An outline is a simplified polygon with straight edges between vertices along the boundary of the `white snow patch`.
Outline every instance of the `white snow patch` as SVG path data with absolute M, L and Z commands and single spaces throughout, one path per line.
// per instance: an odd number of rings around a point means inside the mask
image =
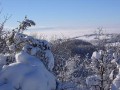
M 99 60 L 100 59 L 100 55 L 99 52 L 95 51 L 96 52 L 93 52 L 91 59 L 98 59 Z

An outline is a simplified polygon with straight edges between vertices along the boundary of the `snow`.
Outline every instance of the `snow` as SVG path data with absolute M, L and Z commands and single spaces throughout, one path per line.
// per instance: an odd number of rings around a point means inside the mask
M 111 87 L 112 89 L 110 90 L 120 90 L 120 74 L 118 74 L 114 80 L 112 86 Z
M 97 85 L 100 85 L 101 79 L 98 75 L 93 75 L 86 78 L 86 83 L 89 87 Z
M 16 54 L 15 57 L 17 62 L 24 63 L 32 65 L 39 66 L 40 60 L 35 57 L 30 55 L 24 51 L 20 51 L 22 52 Z
M 4 66 L 5 68 L 5 65 L 7 65 L 11 63 L 15 62 L 14 57 L 14 55 L 10 54 L 0 54 L 0 72 Z
M 6 58 L 8 58 L 4 55 L 0 55 L 0 69 L 1 67 L 0 74 L 0 90 L 55 90 L 56 88 L 56 79 L 54 75 L 52 74 L 52 70 L 54 66 L 54 58 L 52 53 L 50 50 L 50 46 L 48 42 L 44 40 L 42 40 L 34 39 L 33 37 L 25 35 L 21 33 L 12 32 L 14 33 L 11 33 L 16 35 L 12 38 L 13 40 L 13 42 L 10 46 L 9 44 L 9 50 L 15 54 L 15 58 L 16 62 L 12 63 L 13 64 L 6 65 Z M 45 55 L 37 57 L 36 53 L 41 52 Z M 48 63 L 47 64 L 48 67 L 45 66 L 45 64 L 43 64 L 43 60 L 47 60 Z M 23 50 L 16 51 L 18 48 Z M 10 42 L 6 42 L 8 43 L 10 44 Z
M 109 77 L 112 81 L 114 78 L 113 79 L 114 75 L 114 70 L 112 70 L 109 76 Z
M 9 50 L 11 51 L 15 51 L 15 44 L 13 44 L 9 46 Z
M 0 90 L 14 90 L 14 89 L 10 84 L 7 84 L 0 86 Z
M 9 50 L 15 54 L 15 56 L 16 62 L 12 63 L 13 64 L 6 65 L 6 61 L 7 57 L 4 55 L 0 55 L 0 90 L 56 90 L 56 79 L 52 72 L 54 67 L 54 58 L 52 53 L 50 49 L 50 45 L 46 40 L 42 40 L 36 39 L 31 36 L 28 36 L 21 33 L 15 32 L 11 34 L 11 36 L 13 40 L 14 41 L 9 42 L 5 42 L 9 45 Z M 79 30 L 77 31 L 72 30 L 74 31 L 64 31 L 63 34 L 60 32 L 59 31 L 59 35 L 56 36 L 58 37 L 54 36 L 54 40 L 55 39 L 60 38 L 66 39 L 65 37 L 69 38 L 72 39 L 83 39 L 88 41 L 92 40 L 107 39 L 111 38 L 111 36 L 106 37 L 106 35 L 102 35 L 98 37 L 97 38 L 97 34 L 91 34 L 94 32 L 90 32 L 87 35 L 88 31 L 87 30 L 86 34 Z M 96 75 L 89 76 L 86 78 L 86 87 L 87 85 L 89 86 L 89 90 L 98 90 L 99 87 L 101 83 L 101 79 L 100 76 Z M 67 59 L 70 60 L 65 63 L 69 72 L 68 72 L 64 75 L 68 75 L 68 76 L 72 75 L 73 71 L 75 71 L 75 67 L 76 61 L 75 62 L 72 58 L 71 60 Z M 79 89 L 81 88 L 77 89 L 79 87 L 71 81 L 72 82 L 67 81 L 69 82 L 62 82 L 61 85 L 59 83 L 58 87 L 67 88 L 72 88 L 66 90 L 72 90 L 73 87 L 76 90 L 81 90 Z M 112 90 L 118 90 L 120 89 L 119 84 L 120 86 L 120 74 L 118 74 L 116 78 L 113 82 L 112 86 Z M 100 50 L 101 51 L 94 51 L 92 57 L 90 58 L 94 60 L 92 62 L 99 60 L 101 57 L 101 55 L 104 55 L 104 51 Z M 35 25 L 35 23 L 30 20 L 26 19 L 26 20 L 22 22 L 21 26 L 19 28 L 24 30 L 28 26 Z M 112 63 L 118 63 L 116 61 L 118 60 L 116 55 L 114 52 L 113 55 L 114 59 L 110 62 Z M 114 73 L 114 69 L 110 74 L 111 75 L 108 74 L 109 77 L 112 81 L 113 79 Z M 50 32 L 52 31 L 47 32 L 48 33 L 50 33 L 52 36 L 54 33 L 58 34 L 58 32 L 59 30 L 54 32 Z M 39 37 L 39 34 L 42 32 L 38 33 L 38 32 L 34 34 Z M 22 25 L 23 24 L 27 24 L 24 29 Z M 82 87 L 82 83 L 80 81 L 81 85 L 78 86 L 80 87 Z M 92 63 L 94 64 L 93 66 L 98 64 Z M 106 86 L 108 86 L 106 82 L 105 81 Z M 15 34 L 14 37 L 12 37 L 13 35 L 14 34 Z M 119 69 L 119 65 L 117 64 L 117 65 Z M 50 34 L 49 37 L 50 38 L 51 38 Z M 93 86 L 97 86 L 97 88 L 95 87 Z M 45 35 L 46 33 L 46 31 L 45 30 Z M 120 43 L 116 44 L 119 45 L 119 44 Z M 62 77 L 63 79 L 65 78 L 63 77 Z M 76 80 L 75 83 L 77 82 Z M 17 50 L 18 48 L 18 52 Z
M 111 90 L 120 90 L 120 89 L 119 89 L 114 85 L 112 85 Z
M 51 51 L 50 50 L 50 44 L 45 40 L 34 39 L 32 36 L 28 36 L 24 34 L 16 32 L 12 32 L 14 33 L 14 37 L 13 39 L 14 43 L 11 43 L 13 44 L 9 46 L 9 49 L 12 51 L 14 51 L 21 47 L 23 47 L 22 52 L 21 50 L 21 54 L 25 54 L 23 53 L 26 52 L 30 54 L 31 56 L 35 56 L 40 58 L 38 59 L 42 59 L 44 62 L 46 59 L 47 63 L 47 64 L 45 63 L 50 71 L 52 71 L 52 70 L 54 66 L 54 59 Z M 23 59 L 20 59 L 21 60 L 23 60 L 27 57 L 23 57 L 19 56 L 19 53 L 16 55 L 16 58 L 18 57 Z M 32 58 L 34 57 L 30 57 Z M 38 55 L 39 53 L 39 56 Z M 17 59 L 18 60 L 20 60 L 18 59 Z
M 96 75 L 93 75 L 86 78 L 86 83 L 89 89 L 87 90 L 100 90 L 101 83 L 101 79 L 100 76 Z
M 99 50 L 99 52 L 100 56 L 104 54 L 104 51 L 103 50 Z
M 114 59 L 110 61 L 112 62 L 111 63 L 117 64 L 116 60 L 117 61 L 118 60 Z
M 31 51 L 31 55 L 36 55 L 36 54 L 38 50 L 38 48 L 32 48 Z
M 8 57 L 4 56 L 6 55 L 0 54 L 0 71 L 2 68 L 6 63 L 6 58 Z
M 113 53 L 113 55 L 114 59 L 118 59 L 117 53 Z
M 95 51 L 96 52 L 93 52 L 91 59 L 98 59 L 99 60 L 100 59 L 100 55 L 99 52 Z
M 5 67 L 4 67 L 0 73 L 0 90 L 13 90 L 13 88 L 15 89 L 22 88 L 22 90 L 55 90 L 56 86 L 56 80 L 53 74 L 47 70 L 43 63 L 37 58 L 28 54 L 24 51 L 19 52 L 21 53 L 16 54 L 16 61 L 18 62 L 14 63 L 13 63 Z M 6 87 L 7 86 L 9 87 Z
M 3 65 L 1 64 L 6 64 L 6 61 L 5 61 L 7 57 L 5 55 L 1 54 L 0 55 L 0 64 Z
M 115 79 L 113 81 L 111 86 L 111 90 L 120 90 L 120 66 L 118 65 L 117 67 L 119 68 L 119 72 Z
M 54 66 L 54 59 L 53 55 L 50 50 L 46 50 L 45 53 L 46 53 L 45 56 L 48 60 L 48 68 L 51 72 Z

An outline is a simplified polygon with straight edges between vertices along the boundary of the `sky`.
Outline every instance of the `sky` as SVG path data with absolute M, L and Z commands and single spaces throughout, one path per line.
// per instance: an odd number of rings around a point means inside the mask
M 65 29 L 63 30 L 77 29 L 79 30 L 85 28 L 90 28 L 94 29 L 98 27 L 102 27 L 110 30 L 111 29 L 120 29 L 120 0 L 0 0 L 1 4 L 2 14 L 0 18 L 0 20 L 3 16 L 8 15 L 12 15 L 12 17 L 7 21 L 6 26 L 6 27 L 11 28 L 13 28 L 17 26 L 18 25 L 17 21 L 22 21 L 24 18 L 26 14 L 28 18 L 33 20 L 36 22 L 36 26 L 34 28 L 43 30 L 47 29 L 46 30 L 52 29 L 53 30 L 59 29 L 57 30 Z

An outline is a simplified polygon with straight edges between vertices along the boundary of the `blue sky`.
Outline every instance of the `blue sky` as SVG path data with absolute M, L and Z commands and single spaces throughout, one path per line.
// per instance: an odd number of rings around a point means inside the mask
M 22 20 L 26 14 L 30 19 L 31 19 L 35 21 L 37 25 L 36 27 L 43 27 L 48 28 L 48 29 L 53 27 L 62 28 L 82 28 L 87 27 L 87 28 L 91 27 L 96 28 L 100 26 L 105 27 L 115 28 L 119 28 L 120 26 L 120 0 L 1 0 L 1 8 L 3 8 L 3 10 L 2 14 L 5 15 L 7 14 L 12 15 L 12 16 L 6 24 L 7 27 L 15 27 L 18 25 L 16 24 L 18 20 Z

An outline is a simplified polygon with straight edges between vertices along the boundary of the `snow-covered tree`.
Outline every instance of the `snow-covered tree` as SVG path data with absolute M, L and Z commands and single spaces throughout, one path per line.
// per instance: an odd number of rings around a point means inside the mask
M 6 32 L 4 27 L 5 25 L 5 24 L 10 17 L 11 16 L 7 17 L 9 16 L 5 16 L 4 19 L 4 21 L 2 22 L 0 22 L 0 53 L 5 54 L 6 52 L 7 50 L 8 52 L 8 47 L 7 47 L 5 39 L 6 39 L 8 32 Z M 1 13 L 1 12 L 0 11 L 0 13 Z
M 88 58 L 84 59 L 79 56 L 80 55 L 75 55 L 74 57 L 70 57 L 67 61 L 66 59 L 65 66 L 61 68 L 63 68 L 63 72 L 59 72 L 61 73 L 57 75 L 61 82 L 61 86 L 63 86 L 63 88 L 61 89 L 66 90 L 87 90 L 86 83 L 86 81 L 85 81 L 87 77 L 87 76 L 92 75 L 92 71 L 91 70 L 93 69 L 89 68 L 89 66 L 90 60 Z M 69 84 L 72 84 L 72 86 L 67 85 Z
M 56 80 L 55 76 L 51 73 L 54 66 L 54 60 L 53 55 L 50 49 L 50 44 L 45 40 L 34 39 L 33 37 L 23 34 L 22 32 L 32 25 L 35 25 L 34 21 L 33 21 L 26 18 L 25 19 L 21 24 L 20 22 L 20 26 L 12 31 L 11 33 L 7 34 L 6 43 L 9 48 L 9 52 L 6 51 L 10 56 L 13 55 L 14 61 L 6 62 L 9 56 L 3 55 L 1 53 L 0 60 L 0 68 L 1 66 L 0 75 L 0 90 L 55 90 L 56 88 Z M 8 59 L 11 60 L 13 59 Z
M 100 90 L 101 85 L 100 87 L 101 81 L 101 77 L 97 75 L 93 75 L 86 78 L 86 83 L 90 89 L 91 90 Z
M 115 72 L 111 73 L 111 75 L 114 79 L 111 86 L 111 90 L 119 90 L 120 88 L 120 59 L 118 54 L 120 53 L 113 53 L 114 60 L 113 58 L 112 63 L 115 63 L 117 66 L 118 72 L 115 78 L 115 73 L 113 73 Z
M 119 67 L 119 72 L 115 79 L 113 81 L 111 86 L 111 90 L 120 90 L 120 69 Z
M 95 89 L 91 89 L 94 90 L 109 90 L 111 87 L 112 81 L 115 79 L 117 71 L 117 64 L 113 62 L 113 57 L 112 52 L 111 52 L 108 50 L 100 51 L 102 50 L 93 52 L 92 58 L 91 56 L 92 61 L 90 65 L 90 66 L 94 72 L 93 76 L 92 76 L 93 78 L 95 74 L 96 75 L 100 77 L 100 82 L 98 86 L 100 87 L 98 88 L 97 89 L 93 86 Z M 87 82 L 89 80 L 88 78 Z

